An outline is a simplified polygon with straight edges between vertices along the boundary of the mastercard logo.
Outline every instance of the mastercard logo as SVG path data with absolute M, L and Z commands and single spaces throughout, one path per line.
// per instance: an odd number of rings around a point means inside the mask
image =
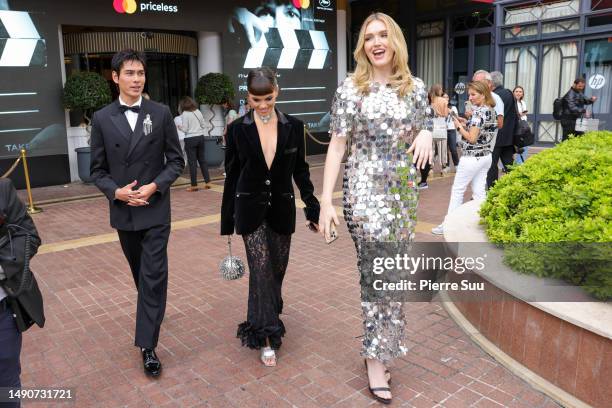
M 306 9 L 308 8 L 310 4 L 310 0 L 293 0 L 292 2 L 295 7 L 299 9 Z
M 121 14 L 126 13 L 131 14 L 135 12 L 137 8 L 137 5 L 135 0 L 114 0 L 113 2 L 113 6 L 116 12 L 121 13 Z

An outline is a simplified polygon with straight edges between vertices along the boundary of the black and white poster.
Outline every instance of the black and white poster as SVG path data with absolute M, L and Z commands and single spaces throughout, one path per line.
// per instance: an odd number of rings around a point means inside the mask
M 228 18 L 228 29 L 223 38 L 223 64 L 225 73 L 229 75 L 236 86 L 236 104 L 243 112 L 246 96 L 246 79 L 250 69 L 266 66 L 276 69 L 280 92 L 277 103 L 279 109 L 304 121 L 311 132 L 327 132 L 329 124 L 329 111 L 333 94 L 337 86 L 336 62 L 336 22 L 335 1 L 327 0 L 265 0 L 261 1 L 245 1 L 243 5 L 234 8 Z

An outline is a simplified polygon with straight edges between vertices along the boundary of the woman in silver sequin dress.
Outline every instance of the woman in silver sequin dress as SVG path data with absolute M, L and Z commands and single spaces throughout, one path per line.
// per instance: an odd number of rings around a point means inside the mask
M 350 234 L 356 245 L 359 270 L 362 282 L 372 277 L 372 270 L 365 267 L 371 257 L 377 255 L 365 249 L 372 243 L 407 243 L 413 240 L 416 221 L 417 191 L 415 184 L 416 172 L 413 161 L 419 169 L 432 160 L 432 111 L 428 105 L 427 91 L 423 82 L 410 74 L 407 62 L 407 46 L 400 28 L 388 15 L 376 13 L 368 17 L 362 25 L 354 56 L 357 62 L 355 73 L 348 77 L 337 90 L 333 104 L 330 131 L 332 136 L 326 159 L 319 226 L 322 233 L 329 239 L 331 223 L 338 225 L 338 220 L 332 204 L 332 194 L 348 139 L 349 143 L 349 154 L 344 173 L 343 195 L 344 214 Z M 370 390 L 375 400 L 390 404 L 391 395 L 388 383 L 390 376 L 385 365 L 391 360 L 406 353 L 407 349 L 403 345 L 404 317 L 401 303 L 388 300 L 372 302 L 362 301 L 364 331 L 362 354 L 365 358 Z

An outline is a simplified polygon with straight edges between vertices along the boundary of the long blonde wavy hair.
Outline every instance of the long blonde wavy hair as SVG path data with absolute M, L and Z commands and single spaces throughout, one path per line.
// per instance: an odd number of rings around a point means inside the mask
M 373 71 L 373 67 L 367 56 L 364 48 L 365 44 L 365 35 L 367 26 L 374 20 L 378 20 L 383 22 L 387 29 L 389 46 L 394 52 L 392 74 L 389 80 L 391 87 L 396 90 L 401 97 L 405 96 L 413 90 L 413 78 L 408 65 L 408 54 L 406 41 L 400 27 L 391 17 L 384 13 L 376 12 L 367 17 L 363 23 L 360 30 L 357 44 L 353 55 L 357 63 L 356 68 L 352 76 L 354 82 L 356 86 L 362 94 L 367 94 L 369 90 L 369 83 L 372 79 Z

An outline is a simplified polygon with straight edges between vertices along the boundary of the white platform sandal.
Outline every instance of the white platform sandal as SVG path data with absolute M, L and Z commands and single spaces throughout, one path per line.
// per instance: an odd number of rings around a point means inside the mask
M 262 349 L 261 356 L 261 360 L 263 364 L 267 367 L 275 367 L 276 365 L 276 357 L 275 350 L 270 347 L 263 347 Z

